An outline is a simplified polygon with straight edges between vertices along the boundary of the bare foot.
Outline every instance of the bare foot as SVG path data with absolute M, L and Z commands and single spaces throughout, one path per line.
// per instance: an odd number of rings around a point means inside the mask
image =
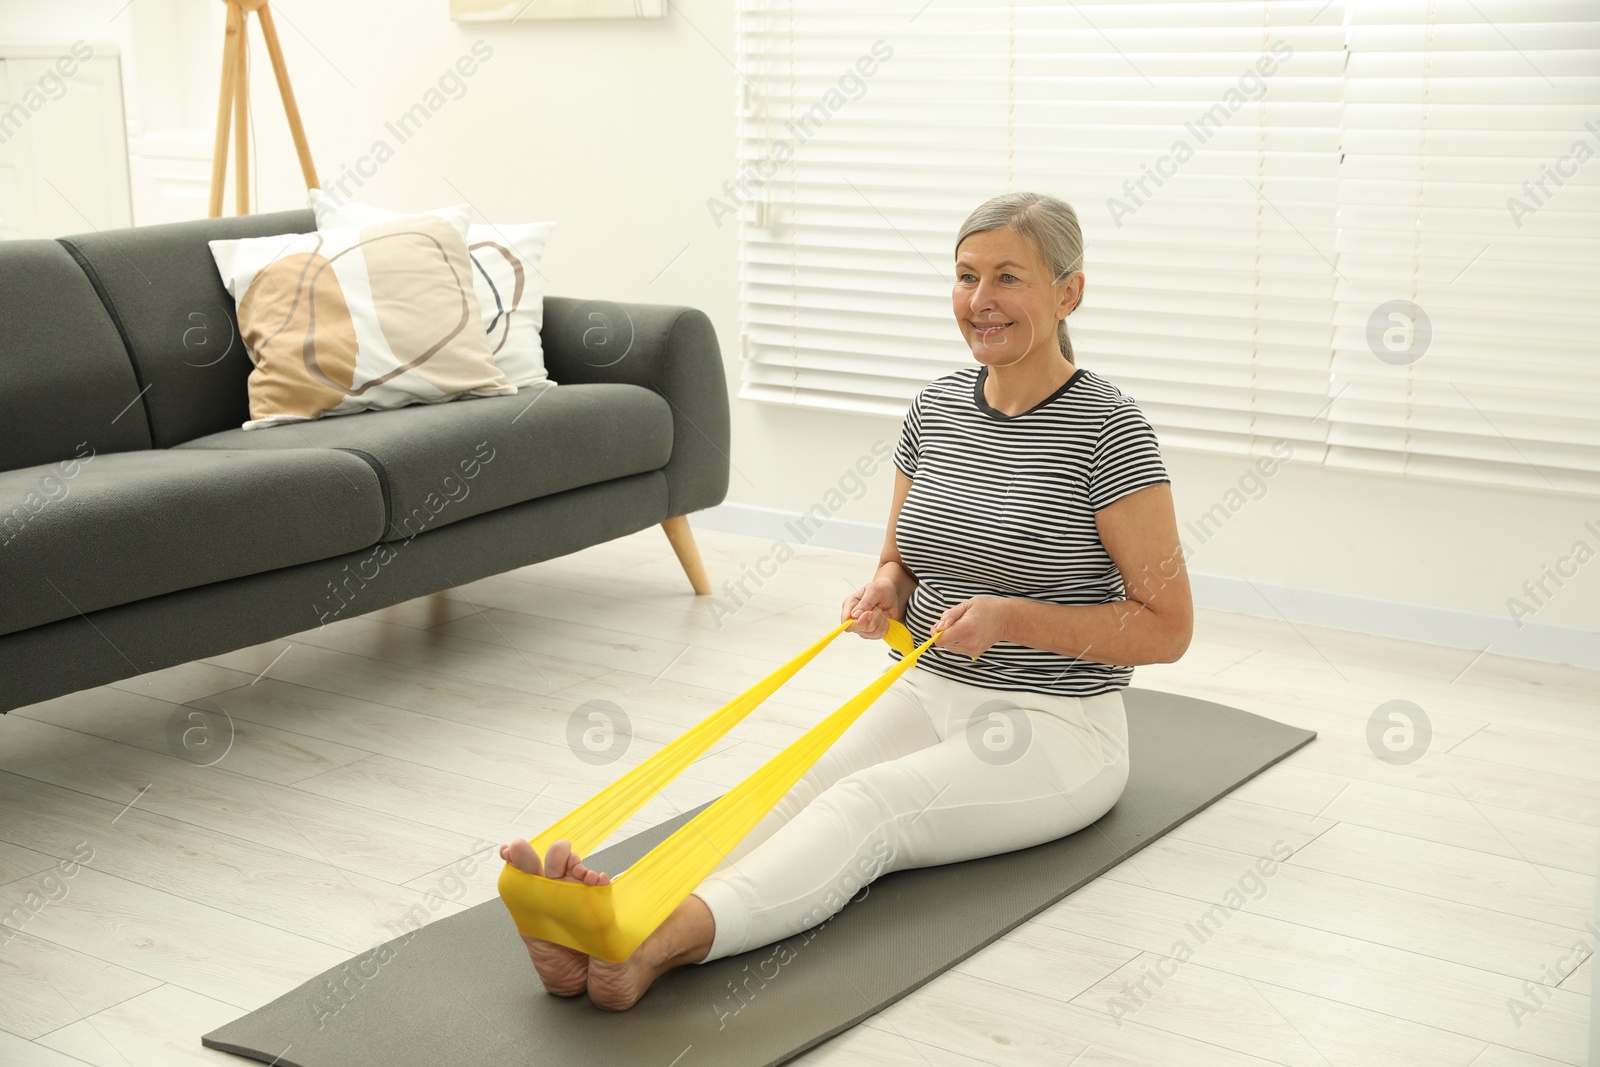
M 591 957 L 586 954 L 547 940 L 522 936 L 528 953 L 547 991 L 554 995 L 570 998 L 586 991 Z M 603 873 L 587 869 L 572 852 L 569 841 L 561 840 L 552 845 L 543 864 L 529 842 L 520 839 L 500 848 L 500 858 L 526 873 L 582 883 L 593 886 L 608 884 L 611 879 Z
M 590 956 L 587 988 L 591 1001 L 603 1010 L 622 1011 L 631 1008 L 661 975 L 677 966 L 697 962 L 705 957 L 711 948 L 715 927 L 710 911 L 700 898 L 692 894 L 625 960 L 613 963 Z

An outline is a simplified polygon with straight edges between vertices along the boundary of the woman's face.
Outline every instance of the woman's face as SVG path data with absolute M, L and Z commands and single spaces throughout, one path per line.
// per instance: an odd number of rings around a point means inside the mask
M 1078 304 L 1084 283 L 1083 272 L 1074 272 L 1060 285 L 1052 286 L 1049 269 L 1028 240 L 1009 227 L 970 234 L 958 247 L 952 299 L 954 314 L 976 360 L 991 365 L 1011 365 L 1031 355 L 1061 358 L 1056 328 L 1058 320 Z

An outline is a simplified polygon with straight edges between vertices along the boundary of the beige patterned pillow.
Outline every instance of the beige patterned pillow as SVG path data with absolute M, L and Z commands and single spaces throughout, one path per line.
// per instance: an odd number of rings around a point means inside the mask
M 483 326 L 493 359 L 511 383 L 523 388 L 550 382 L 543 355 L 541 332 L 543 319 L 544 280 L 539 263 L 556 224 L 552 221 L 518 224 L 468 224 L 464 231 L 472 261 L 475 290 L 483 316 Z M 341 198 L 321 189 L 313 189 L 308 196 L 320 230 L 368 224 L 395 217 L 398 213 Z M 424 212 L 448 218 L 471 219 L 465 204 Z
M 400 217 L 366 226 L 209 243 L 222 278 L 237 304 L 240 333 L 254 366 L 248 378 L 249 429 L 359 411 L 447 401 L 460 396 L 512 394 L 518 390 L 493 363 L 484 337 L 463 230 L 466 222 L 431 215 Z

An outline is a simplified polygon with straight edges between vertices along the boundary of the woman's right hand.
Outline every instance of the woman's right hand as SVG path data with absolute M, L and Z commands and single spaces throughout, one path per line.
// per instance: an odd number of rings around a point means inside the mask
M 841 622 L 848 618 L 854 619 L 847 632 L 859 633 L 866 640 L 882 640 L 888 632 L 890 618 L 900 618 L 904 611 L 894 583 L 887 578 L 876 578 L 866 583 L 861 589 L 847 596 L 842 605 Z

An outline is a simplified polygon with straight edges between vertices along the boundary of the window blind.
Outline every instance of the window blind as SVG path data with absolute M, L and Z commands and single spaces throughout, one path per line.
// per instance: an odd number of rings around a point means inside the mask
M 1329 464 L 1563 491 L 1600 492 L 1600 302 L 1600 164 L 1587 162 L 1600 147 L 1600 7 L 1564 0 L 1352 0 L 1349 10 L 1350 62 L 1345 79 L 1336 294 Z
M 1136 397 L 1167 445 L 1251 453 L 1288 440 L 1297 459 L 1406 472 L 1577 488 L 1600 462 L 1594 406 L 1571 389 L 1593 318 L 1578 293 L 1593 280 L 1593 192 L 1569 183 L 1539 216 L 1550 236 L 1510 231 L 1454 284 L 1437 276 L 1463 245 L 1462 265 L 1514 186 L 1504 175 L 1555 157 L 1518 114 L 1535 109 L 1549 132 L 1581 129 L 1576 115 L 1595 98 L 1593 18 L 1569 2 L 1428 4 L 1355 2 L 938 4 L 885 7 L 742 0 L 737 10 L 738 172 L 707 204 L 717 222 L 739 225 L 741 398 L 899 417 L 924 383 L 972 361 L 950 308 L 955 233 L 972 208 L 1003 190 L 1046 191 L 1074 204 L 1085 234 L 1086 298 L 1068 321 L 1078 359 Z M 1432 332 L 1422 358 L 1401 366 L 1392 348 L 1370 348 L 1368 323 L 1380 306 L 1401 298 L 1427 310 Z M 1549 43 L 1552 87 L 1485 23 L 1467 25 L 1474 9 L 1517 11 L 1511 34 L 1523 51 Z M 1476 109 L 1502 89 L 1473 84 L 1490 75 L 1515 83 L 1514 103 Z M 1502 314 L 1508 284 L 1528 297 L 1515 316 Z M 1383 317 L 1382 344 L 1406 339 Z M 1516 463 L 1508 438 L 1538 464 Z

